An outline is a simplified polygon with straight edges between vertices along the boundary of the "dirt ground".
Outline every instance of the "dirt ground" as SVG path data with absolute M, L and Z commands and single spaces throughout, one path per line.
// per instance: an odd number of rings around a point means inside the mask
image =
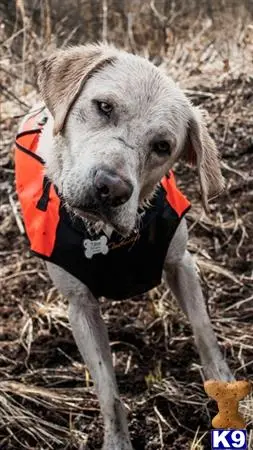
M 74 342 L 67 319 L 67 303 L 50 283 L 43 263 L 31 254 L 24 234 L 14 185 L 13 142 L 20 118 L 37 99 L 33 77 L 35 59 L 48 51 L 45 47 L 38 49 L 36 35 L 29 35 L 25 58 L 15 52 L 15 36 L 6 34 L 2 27 L 0 60 L 1 64 L 1 159 L 0 188 L 1 192 L 0 223 L 1 291 L 0 416 L 0 449 L 76 449 L 82 441 L 85 449 L 100 449 L 102 442 L 102 423 L 91 380 Z M 219 52 L 222 39 L 211 38 L 208 30 L 197 36 L 190 47 L 187 40 L 174 42 L 162 64 L 179 82 L 194 103 L 200 105 L 209 112 L 208 125 L 221 153 L 223 173 L 226 179 L 226 189 L 219 198 L 212 202 L 209 218 L 201 211 L 196 171 L 179 162 L 175 171 L 179 184 L 194 206 L 187 215 L 190 234 L 189 249 L 194 256 L 212 321 L 220 345 L 237 379 L 253 379 L 253 343 L 252 338 L 253 304 L 252 288 L 253 280 L 253 219 L 252 204 L 253 182 L 253 115 L 252 38 L 252 28 L 248 27 L 241 31 L 241 37 L 229 43 L 229 59 Z M 201 450 L 210 448 L 209 437 L 210 422 L 217 407 L 204 393 L 202 371 L 188 322 L 165 286 L 161 286 L 139 299 L 122 302 L 101 301 L 101 309 L 108 328 L 114 365 L 121 394 L 129 412 L 130 433 L 136 450 L 155 450 L 162 449 L 181 450 L 190 449 Z M 250 445 L 252 449 L 253 400 L 251 396 L 242 403 L 242 410 L 248 423 Z

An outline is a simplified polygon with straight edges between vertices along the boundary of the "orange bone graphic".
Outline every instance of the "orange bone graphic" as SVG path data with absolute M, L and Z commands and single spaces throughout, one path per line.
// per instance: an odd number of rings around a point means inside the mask
M 249 394 L 251 390 L 251 385 L 247 380 L 239 381 L 229 382 L 214 380 L 209 380 L 204 383 L 204 388 L 207 395 L 217 401 L 219 413 L 213 418 L 212 423 L 213 428 L 221 428 L 242 429 L 246 427 L 246 425 L 243 418 L 238 411 L 239 401 Z

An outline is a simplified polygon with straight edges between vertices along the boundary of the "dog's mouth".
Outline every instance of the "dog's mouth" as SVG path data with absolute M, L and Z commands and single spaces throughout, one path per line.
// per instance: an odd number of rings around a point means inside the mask
M 96 210 L 88 208 L 71 207 L 71 208 L 76 215 L 78 215 L 78 216 L 93 222 L 101 221 L 105 222 L 106 221 L 104 216 Z
M 77 207 L 71 206 L 70 209 L 78 216 L 87 221 L 89 225 L 93 226 L 96 229 L 102 229 L 108 227 L 108 226 L 124 237 L 126 237 L 130 234 L 132 230 L 127 230 L 119 224 L 115 223 L 112 215 L 112 218 L 108 215 L 97 209 L 89 207 Z

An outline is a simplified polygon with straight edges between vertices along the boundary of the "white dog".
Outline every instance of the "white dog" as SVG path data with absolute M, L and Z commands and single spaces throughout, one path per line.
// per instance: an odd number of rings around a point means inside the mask
M 205 374 L 209 378 L 229 380 L 232 376 L 221 354 L 211 326 L 192 259 L 186 248 L 187 230 L 184 214 L 189 209 L 189 201 L 176 189 L 172 168 L 176 160 L 187 160 L 197 165 L 203 206 L 208 209 L 208 197 L 219 193 L 223 186 L 216 147 L 205 126 L 200 112 L 194 108 L 174 82 L 145 59 L 106 45 L 86 45 L 59 51 L 40 62 L 38 81 L 45 107 L 31 115 L 17 138 L 16 162 L 17 186 L 31 248 L 47 261 L 49 273 L 56 286 L 69 300 L 69 318 L 78 348 L 92 375 L 98 395 L 104 422 L 104 450 L 131 450 L 126 414 L 119 395 L 112 363 L 106 327 L 100 315 L 98 297 L 121 299 L 145 292 L 160 282 L 162 273 L 189 319 Z

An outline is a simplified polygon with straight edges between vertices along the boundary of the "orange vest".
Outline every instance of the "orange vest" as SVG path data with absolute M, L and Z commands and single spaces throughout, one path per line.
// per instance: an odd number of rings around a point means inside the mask
M 41 131 L 47 119 L 44 108 L 33 115 L 29 115 L 16 139 L 15 156 L 16 187 L 21 206 L 26 231 L 30 244 L 31 250 L 43 258 L 59 265 L 87 284 L 95 295 L 102 295 L 117 299 L 129 297 L 146 291 L 160 282 L 163 263 L 169 244 L 183 216 L 190 207 L 190 203 L 176 186 L 174 175 L 171 171 L 169 176 L 164 176 L 153 207 L 148 209 L 142 219 L 143 227 L 138 238 L 123 240 L 114 232 L 108 244 L 110 250 L 107 255 L 97 254 L 90 261 L 85 255 L 83 247 L 84 238 L 90 242 L 97 238 L 89 235 L 81 220 L 76 224 L 72 224 L 69 216 L 63 206 L 55 188 L 45 175 L 43 159 L 36 153 Z M 111 281 L 115 286 L 115 275 L 119 280 L 119 285 L 114 292 L 109 289 L 110 273 L 105 276 L 104 257 L 107 257 L 109 266 L 114 273 L 114 277 Z M 123 272 L 134 272 L 125 283 L 126 273 L 120 282 L 120 275 L 117 271 L 120 264 L 124 268 Z M 101 281 L 101 289 L 92 280 L 98 276 L 98 270 Z M 144 281 L 142 272 L 137 277 L 138 267 L 142 267 L 147 274 Z M 146 267 L 147 256 L 151 256 L 151 263 Z M 71 249 L 77 248 L 74 253 Z M 101 261 L 101 269 L 98 268 Z M 150 266 L 154 266 L 152 272 Z M 135 269 L 131 270 L 135 264 Z M 135 286 L 131 287 L 132 282 Z
M 26 232 L 31 245 L 31 249 L 37 253 L 47 256 L 50 256 L 54 247 L 57 226 L 59 221 L 59 214 L 60 200 L 54 188 L 53 184 L 49 183 L 44 174 L 44 165 L 43 161 L 36 153 L 40 134 L 43 127 L 44 109 L 42 111 L 31 116 L 24 122 L 23 128 L 16 137 L 15 160 L 16 186 L 25 225 Z M 49 188 L 47 209 L 40 207 L 40 202 L 43 202 L 43 197 Z

